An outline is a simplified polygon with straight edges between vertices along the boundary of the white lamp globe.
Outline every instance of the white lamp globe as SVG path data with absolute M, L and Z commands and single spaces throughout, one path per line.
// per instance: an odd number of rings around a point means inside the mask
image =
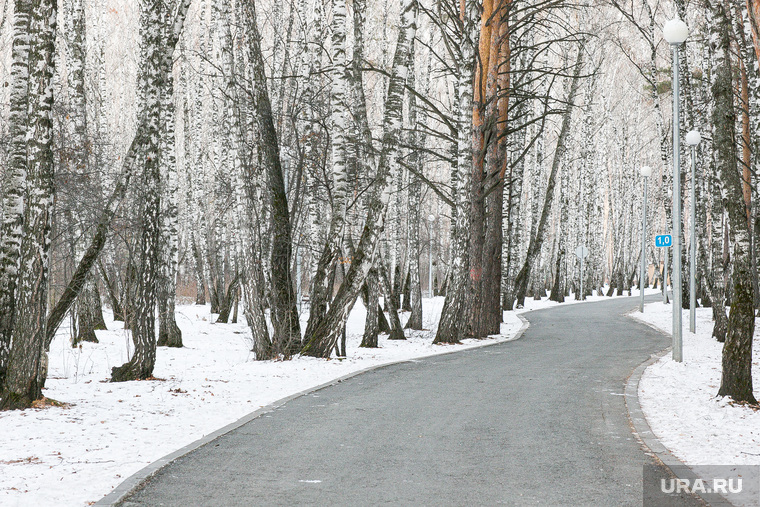
M 685 138 L 686 142 L 689 146 L 697 146 L 701 141 L 701 133 L 695 130 L 693 130 L 687 133 Z
M 644 166 L 640 168 L 640 174 L 645 178 L 646 178 L 650 177 L 652 172 L 652 168 L 648 166 Z
M 676 18 L 665 23 L 663 27 L 663 36 L 668 43 L 672 45 L 678 45 L 683 43 L 688 38 L 689 30 L 685 22 L 680 19 Z

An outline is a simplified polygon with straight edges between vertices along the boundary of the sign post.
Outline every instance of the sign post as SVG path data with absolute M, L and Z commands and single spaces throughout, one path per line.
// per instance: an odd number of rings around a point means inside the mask
M 668 280 L 668 256 L 669 250 L 666 249 L 664 255 L 663 282 L 663 303 L 668 304 L 667 284 Z M 670 247 L 672 243 L 672 235 L 659 235 L 655 237 L 655 247 Z
M 668 247 L 672 246 L 672 236 L 670 235 L 659 235 L 655 237 L 655 246 L 658 247 Z
M 588 256 L 589 252 L 585 246 L 578 246 L 575 251 L 576 256 L 580 258 L 580 300 L 585 300 L 585 294 L 583 289 L 584 271 L 584 258 Z

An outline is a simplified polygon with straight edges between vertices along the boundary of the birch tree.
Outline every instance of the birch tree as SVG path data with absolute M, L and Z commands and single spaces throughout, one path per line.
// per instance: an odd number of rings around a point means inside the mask
M 26 143 L 28 120 L 28 98 L 30 35 L 29 31 L 32 6 L 31 0 L 19 0 L 14 3 L 14 10 L 9 127 L 10 136 L 8 178 L 3 197 L 2 229 L 0 231 L 0 392 L 2 392 L 11 348 L 11 339 L 16 311 L 17 289 L 21 255 L 21 246 L 24 235 L 25 183 L 27 172 Z
M 466 293 L 469 287 L 469 242 L 470 214 L 468 208 L 470 203 L 472 167 L 473 163 L 472 132 L 473 88 L 475 69 L 475 49 L 478 45 L 477 14 L 477 4 L 473 1 L 467 1 L 460 7 L 460 36 L 457 84 L 456 88 L 457 108 L 457 153 L 456 164 L 452 169 L 451 183 L 454 190 L 455 206 L 452 212 L 452 267 L 445 300 L 437 332 L 433 343 L 458 343 L 464 336 L 466 331 L 465 306 Z
M 22 155 L 21 138 L 15 139 L 19 144 L 14 147 L 14 169 L 26 165 L 25 181 L 20 189 L 10 189 L 11 195 L 17 199 L 23 195 L 26 204 L 23 208 L 23 222 L 12 224 L 5 219 L 11 239 L 21 233 L 17 264 L 13 265 L 6 260 L 0 266 L 3 272 L 11 268 L 7 276 L 16 276 L 14 266 L 18 270 L 15 294 L 16 302 L 11 323 L 10 346 L 3 382 L 0 388 L 0 409 L 28 408 L 34 400 L 41 399 L 47 364 L 45 349 L 50 239 L 54 190 L 54 166 L 52 113 L 53 101 L 52 84 L 55 65 L 56 0 L 42 0 L 34 3 L 17 2 L 17 14 L 22 20 L 15 23 L 15 36 L 21 46 L 15 56 L 14 88 L 18 88 L 17 106 L 24 100 L 22 90 L 26 89 L 28 110 L 25 149 Z M 16 206 L 10 209 L 12 219 L 22 204 L 16 200 L 10 202 Z M 13 127 L 16 135 L 22 133 L 23 127 Z M 14 178 L 13 183 L 23 183 L 21 178 Z M 3 254 L 15 248 L 11 245 Z M 15 116 L 19 121 L 24 116 Z
M 730 225 L 729 239 L 731 246 L 733 287 L 726 339 L 723 350 L 721 387 L 718 392 L 718 396 L 729 396 L 735 401 L 756 404 L 752 383 L 752 340 L 755 325 L 754 304 L 754 290 L 751 271 L 750 233 L 748 223 L 748 209 L 746 208 L 738 164 L 737 148 L 738 144 L 735 130 L 736 118 L 735 114 L 732 77 L 734 72 L 731 56 L 731 21 L 725 3 L 711 0 L 708 4 L 713 18 L 710 41 L 714 48 L 712 80 L 712 90 L 714 105 L 712 117 L 713 125 L 713 149 L 715 164 L 721 183 L 721 197 L 728 214 Z
M 518 306 L 524 305 L 524 300 L 533 265 L 540 252 L 546 230 L 546 226 L 551 210 L 554 197 L 554 186 L 561 161 L 567 147 L 572 111 L 574 102 L 580 82 L 583 65 L 583 50 L 581 45 L 578 50 L 573 72 L 569 85 L 565 102 L 568 106 L 562 118 L 562 123 L 559 134 L 543 203 L 535 234 L 531 236 L 526 259 L 515 281 L 515 292 Z

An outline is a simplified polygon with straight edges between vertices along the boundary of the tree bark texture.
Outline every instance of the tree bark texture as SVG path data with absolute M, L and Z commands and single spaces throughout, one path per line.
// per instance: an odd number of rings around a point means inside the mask
M 28 110 L 28 132 L 26 152 L 26 176 L 23 233 L 20 249 L 15 315 L 12 323 L 11 342 L 3 383 L 0 387 L 0 409 L 27 409 L 36 400 L 42 398 L 42 389 L 47 371 L 47 358 L 45 344 L 52 214 L 54 198 L 54 166 L 52 110 L 53 106 L 53 76 L 55 68 L 55 41 L 57 1 L 53 0 L 41 0 L 30 5 L 19 5 L 23 9 L 29 7 L 28 42 Z M 27 80 L 22 70 L 13 78 Z M 24 33 L 16 33 L 20 38 Z
M 32 5 L 30 0 L 15 0 L 14 7 L 9 124 L 10 145 L 8 156 L 7 180 L 3 196 L 2 225 L 0 231 L 0 392 L 2 392 L 11 346 L 11 338 L 16 310 L 16 298 L 21 255 L 21 246 L 24 235 L 23 227 L 25 204 L 25 182 L 27 175 L 26 141 L 28 124 L 28 93 L 30 37 L 29 31 Z
M 752 366 L 752 343 L 755 325 L 754 294 L 751 271 L 750 234 L 745 201 L 737 151 L 738 146 L 735 128 L 736 122 L 732 77 L 734 72 L 731 56 L 731 26 L 730 17 L 723 2 L 711 0 L 710 5 L 713 21 L 710 40 L 714 47 L 714 70 L 711 86 L 714 108 L 712 113 L 714 158 L 721 184 L 721 197 L 729 218 L 732 265 L 733 269 L 731 307 L 728 320 L 728 331 L 723 349 L 721 386 L 718 392 L 718 396 L 730 396 L 734 401 L 757 404 L 753 391 L 751 370 Z

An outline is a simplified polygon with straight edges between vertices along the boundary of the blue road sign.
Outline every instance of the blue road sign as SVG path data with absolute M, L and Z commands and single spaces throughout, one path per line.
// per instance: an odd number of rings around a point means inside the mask
M 672 246 L 672 236 L 670 235 L 658 235 L 655 239 L 655 243 L 656 247 L 668 247 Z

